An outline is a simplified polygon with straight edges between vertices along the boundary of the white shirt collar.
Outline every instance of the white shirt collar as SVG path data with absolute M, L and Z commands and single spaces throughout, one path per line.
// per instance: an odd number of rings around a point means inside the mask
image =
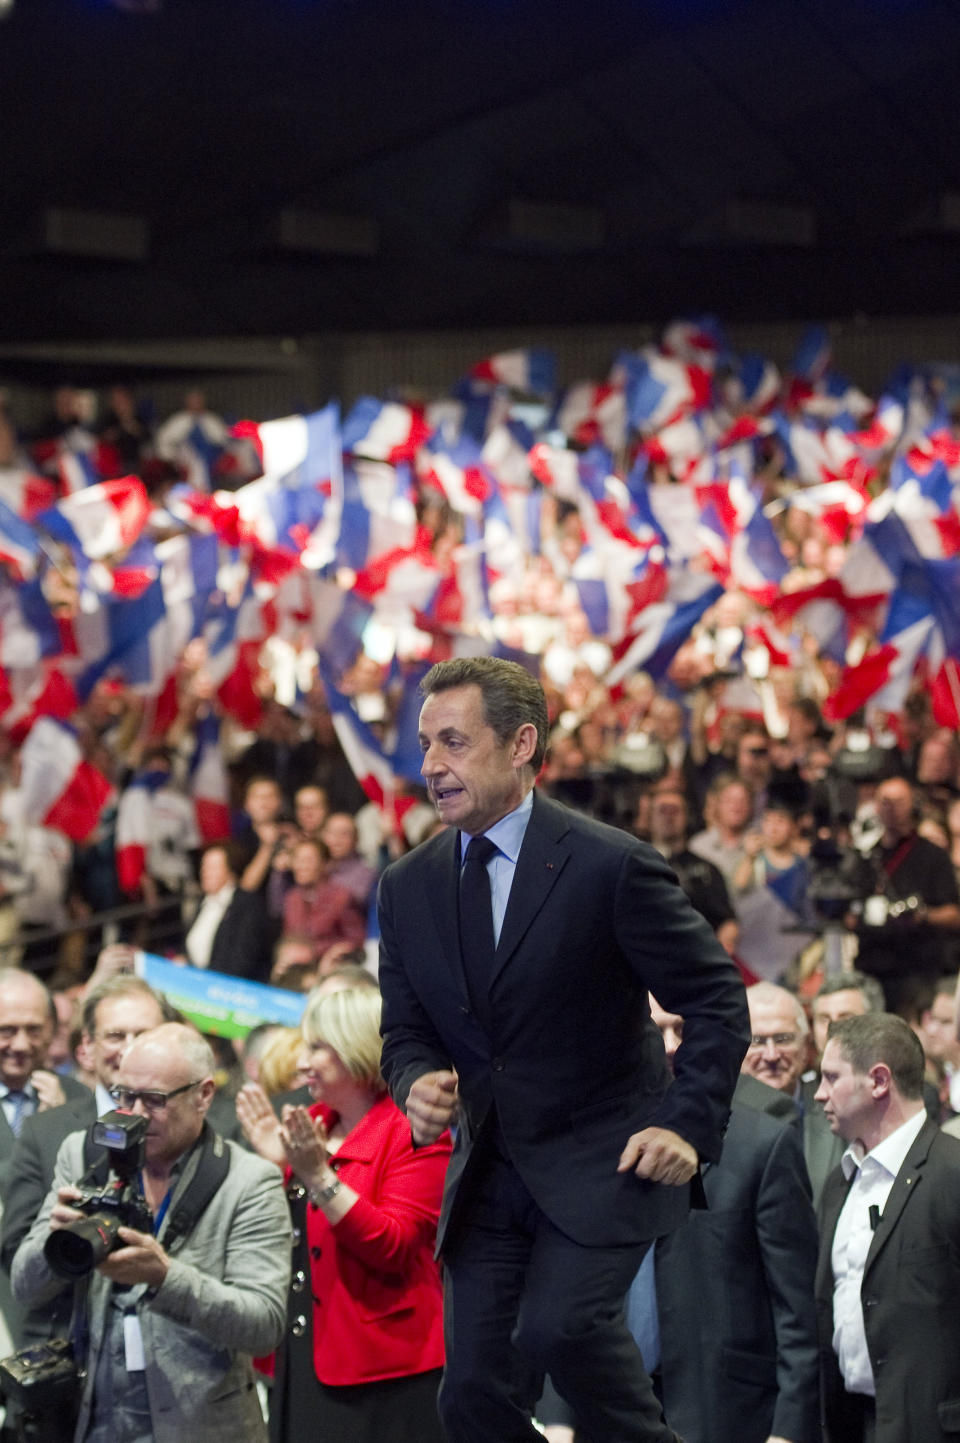
M 533 789 L 531 789 L 517 807 L 493 825 L 484 833 L 511 862 L 516 864 L 533 807 Z M 461 858 L 465 855 L 470 835 L 462 831 L 461 836 Z
M 856 1140 L 848 1146 L 841 1159 L 841 1165 L 845 1178 L 849 1181 L 869 1158 L 891 1176 L 896 1177 L 926 1120 L 926 1110 L 921 1106 L 918 1112 L 886 1137 L 868 1153 L 864 1151 L 863 1144 Z

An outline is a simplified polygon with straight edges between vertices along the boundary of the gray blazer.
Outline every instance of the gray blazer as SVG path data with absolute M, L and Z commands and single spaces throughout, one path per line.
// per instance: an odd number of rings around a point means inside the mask
M 185 1437 L 202 1437 L 205 1443 L 250 1443 L 267 1438 L 252 1372 L 250 1357 L 270 1352 L 283 1336 L 290 1269 L 291 1225 L 279 1169 L 228 1142 L 231 1155 L 231 1171 L 190 1234 L 172 1243 L 170 1268 L 160 1289 L 146 1291 L 136 1304 L 146 1356 L 146 1379 L 155 1443 L 181 1443 Z M 38 1216 L 14 1258 L 12 1268 L 13 1293 L 21 1303 L 39 1303 L 68 1285 L 50 1271 L 42 1251 L 58 1189 L 82 1175 L 84 1132 L 69 1135 L 59 1151 L 53 1185 Z M 94 1379 L 104 1335 L 111 1283 L 95 1271 L 90 1278 L 87 1304 L 90 1340 L 85 1387 L 75 1437 L 82 1441 L 89 1423 Z M 162 1244 L 169 1220 L 197 1165 L 198 1152 L 187 1160 L 158 1239 Z

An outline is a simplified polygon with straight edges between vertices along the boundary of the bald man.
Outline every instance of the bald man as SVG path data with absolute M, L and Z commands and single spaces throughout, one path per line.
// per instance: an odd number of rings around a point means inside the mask
M 274 1166 L 218 1137 L 205 1121 L 214 1094 L 213 1055 L 206 1041 L 187 1025 L 166 1024 L 139 1036 L 124 1053 L 112 1094 L 117 1107 L 147 1119 L 141 1187 L 154 1224 L 150 1232 L 121 1227 L 118 1246 L 90 1274 L 86 1305 L 88 1348 L 82 1362 L 86 1372 L 76 1437 L 88 1443 L 111 1443 L 118 1437 L 176 1443 L 191 1435 L 213 1443 L 267 1439 L 253 1378 L 251 1357 L 271 1352 L 282 1337 L 290 1269 L 290 1220 L 280 1172 Z M 23 1304 L 37 1304 L 71 1285 L 52 1272 L 43 1248 L 51 1233 L 78 1220 L 76 1182 L 91 1164 L 87 1133 L 77 1132 L 66 1138 L 58 1154 L 54 1182 L 39 1215 L 12 1262 L 14 1296 Z

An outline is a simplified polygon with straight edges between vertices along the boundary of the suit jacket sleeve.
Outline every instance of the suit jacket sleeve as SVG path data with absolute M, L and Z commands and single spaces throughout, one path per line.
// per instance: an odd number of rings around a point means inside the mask
M 639 846 L 623 853 L 616 889 L 614 923 L 619 947 L 647 989 L 664 1009 L 684 1017 L 683 1041 L 674 1058 L 674 1080 L 653 1117 L 652 1124 L 670 1129 L 693 1144 L 702 1160 L 718 1161 L 741 1062 L 749 1040 L 749 1025 L 744 986 L 735 967 L 702 917 L 693 909 L 666 863 L 652 848 Z
M 819 1425 L 819 1364 L 814 1283 L 817 1261 L 818 1237 L 799 1134 L 793 1126 L 785 1125 L 769 1154 L 759 1188 L 756 1211 L 757 1235 L 772 1308 L 777 1360 L 777 1397 L 771 1433 L 801 1443 L 817 1438 Z
M 13 1258 L 20 1243 L 27 1234 L 43 1203 L 47 1193 L 49 1182 L 33 1118 L 27 1118 L 14 1148 L 4 1194 L 0 1263 L 9 1275 Z
M 449 1135 L 428 1146 L 411 1149 L 408 1131 L 400 1147 L 393 1145 L 391 1165 L 383 1180 L 376 1203 L 361 1195 L 351 1209 L 333 1227 L 338 1246 L 369 1268 L 395 1274 L 404 1272 L 426 1243 L 432 1248 L 438 1221 L 445 1174 L 451 1151 Z
M 452 1063 L 449 1054 L 410 984 L 403 966 L 393 924 L 394 892 L 391 874 L 385 873 L 381 880 L 378 893 L 380 944 L 379 978 L 384 999 L 382 1030 L 384 1038 L 381 1071 L 396 1105 L 404 1111 L 410 1087 L 417 1078 L 429 1072 L 451 1069 Z

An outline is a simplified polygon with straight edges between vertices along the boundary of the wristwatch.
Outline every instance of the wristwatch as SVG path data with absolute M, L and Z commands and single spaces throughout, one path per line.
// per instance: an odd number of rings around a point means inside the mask
M 319 1207 L 328 1204 L 341 1191 L 342 1183 L 338 1177 L 334 1177 L 332 1182 L 317 1191 L 311 1190 L 308 1195 L 310 1202 Z

